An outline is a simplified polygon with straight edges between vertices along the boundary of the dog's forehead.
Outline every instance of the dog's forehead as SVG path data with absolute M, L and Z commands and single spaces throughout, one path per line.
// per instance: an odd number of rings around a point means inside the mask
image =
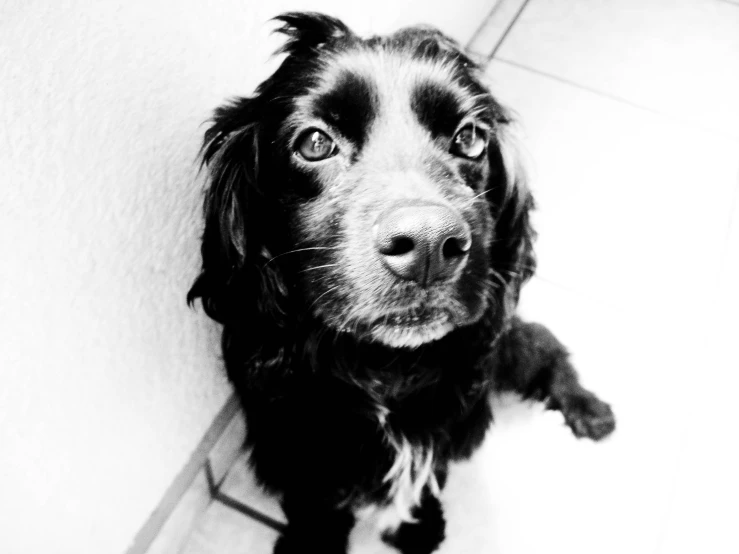
M 404 50 L 363 48 L 339 53 L 334 59 L 333 70 L 353 74 L 373 83 L 381 94 L 391 96 L 402 94 L 406 96 L 416 87 L 431 83 L 445 86 L 461 95 L 464 91 L 462 86 L 458 83 L 459 65 L 447 58 L 420 58 Z M 327 71 L 325 83 L 330 85 L 331 71 Z
M 335 54 L 323 63 L 315 85 L 304 97 L 297 100 L 298 112 L 324 120 L 337 127 L 342 133 L 361 145 L 367 138 L 374 122 L 403 117 L 405 122 L 423 126 L 434 135 L 452 133 L 464 115 L 479 109 L 479 95 L 460 79 L 466 70 L 459 62 L 445 58 L 433 59 L 420 58 L 404 51 L 366 48 L 359 48 Z

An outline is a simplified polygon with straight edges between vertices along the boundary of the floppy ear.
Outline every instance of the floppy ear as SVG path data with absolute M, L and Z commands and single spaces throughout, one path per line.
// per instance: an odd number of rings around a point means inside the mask
M 510 120 L 506 117 L 497 131 L 496 139 L 497 155 L 491 156 L 491 177 L 502 183 L 493 188 L 495 192 L 491 199 L 494 205 L 495 225 L 494 241 L 491 249 L 493 268 L 506 283 L 506 307 L 513 308 L 518 301 L 521 286 L 534 274 L 536 266 L 533 244 L 536 236 L 530 221 L 530 212 L 534 207 L 533 197 L 528 187 L 527 178 L 523 165 L 517 139 L 511 127 Z M 496 148 L 491 148 L 491 152 L 495 152 Z
M 269 159 L 260 154 L 261 135 L 260 122 L 264 109 L 258 97 L 239 99 L 216 110 L 211 127 L 206 131 L 202 152 L 203 165 L 207 166 L 209 181 L 204 203 L 205 227 L 202 242 L 202 270 L 188 294 L 189 304 L 200 298 L 209 317 L 223 324 L 223 352 L 229 377 L 241 392 L 249 389 L 266 390 L 270 380 L 281 379 L 288 366 L 284 363 L 283 340 L 288 324 L 286 304 L 288 293 L 277 264 L 267 264 L 271 256 L 266 241 L 274 224 L 274 208 L 268 200 L 268 173 Z
M 236 100 L 216 110 L 210 128 L 206 131 L 201 155 L 210 177 L 204 205 L 205 228 L 202 245 L 203 270 L 188 293 L 188 303 L 201 298 L 206 314 L 224 324 L 242 324 L 247 317 L 253 325 L 257 319 L 276 322 L 284 313 L 285 287 L 276 264 L 267 264 L 270 256 L 265 240 L 270 226 L 274 224 L 275 206 L 267 201 L 270 195 L 269 185 L 263 175 L 270 165 L 269 157 L 260 155 L 260 144 L 268 145 L 265 151 L 275 149 L 272 134 L 290 107 L 290 98 L 296 87 L 305 85 L 292 78 L 294 66 L 303 64 L 314 57 L 315 50 L 335 41 L 348 40 L 355 36 L 341 21 L 321 14 L 292 12 L 280 15 L 274 19 L 284 24 L 276 30 L 288 38 L 279 52 L 289 54 L 278 70 L 258 87 L 255 96 Z
M 280 305 L 286 291 L 276 267 L 263 268 L 269 255 L 265 247 L 266 222 L 270 219 L 263 188 L 260 184 L 262 170 L 260 162 L 260 101 L 257 97 L 239 99 L 216 110 L 211 127 L 206 131 L 202 152 L 203 165 L 207 166 L 209 181 L 204 203 L 205 227 L 202 242 L 202 270 L 188 294 L 188 303 L 201 298 L 206 314 L 223 324 L 240 324 L 258 318 L 276 318 L 284 311 Z
M 238 276 L 246 261 L 247 253 L 247 213 L 258 173 L 258 125 L 253 115 L 252 100 L 240 99 L 216 110 L 211 127 L 206 132 L 201 152 L 203 165 L 207 166 L 209 181 L 204 203 L 204 215 L 205 225 L 201 250 L 203 264 L 201 273 L 188 293 L 188 302 L 192 303 L 197 298 L 201 298 L 206 313 L 215 320 L 224 323 L 230 319 L 229 312 L 236 307 L 232 305 L 233 289 Z M 250 249 L 256 245 L 249 244 Z
M 272 187 L 281 181 L 276 176 L 281 170 L 275 144 L 275 132 L 291 108 L 291 99 L 306 83 L 294 77 L 295 71 L 313 60 L 317 49 L 355 38 L 346 26 L 336 19 L 312 13 L 288 13 L 274 18 L 284 24 L 277 31 L 288 37 L 280 52 L 289 54 L 276 72 L 257 87 L 255 96 L 236 100 L 216 110 L 210 128 L 206 131 L 202 151 L 203 166 L 207 166 L 209 181 L 204 204 L 205 227 L 202 242 L 202 270 L 188 294 L 189 304 L 200 298 L 207 314 L 224 325 L 222 342 L 224 358 L 229 377 L 240 392 L 251 390 L 265 391 L 282 389 L 269 384 L 284 378 L 290 370 L 288 343 L 294 320 L 288 290 L 278 263 L 270 263 L 273 252 L 285 246 L 287 228 L 277 192 Z

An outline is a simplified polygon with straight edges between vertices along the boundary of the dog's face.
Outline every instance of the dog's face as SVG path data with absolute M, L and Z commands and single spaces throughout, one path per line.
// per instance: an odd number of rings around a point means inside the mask
M 455 328 L 478 320 L 487 306 L 491 286 L 489 249 L 493 236 L 493 219 L 485 194 L 491 171 L 487 152 L 496 122 L 483 95 L 458 65 L 433 59 L 417 60 L 404 51 L 360 46 L 325 56 L 312 86 L 294 101 L 294 110 L 282 126 L 280 140 L 294 185 L 307 191 L 305 201 L 295 202 L 291 219 L 296 249 L 311 248 L 300 253 L 299 282 L 312 310 L 330 327 L 366 335 L 391 346 L 414 346 L 437 339 Z
M 530 270 L 530 234 L 525 216 L 529 206 L 528 193 L 511 178 L 514 163 L 505 140 L 506 115 L 480 81 L 477 67 L 448 39 L 434 30 L 410 29 L 389 37 L 360 40 L 336 20 L 316 16 L 286 15 L 282 31 L 292 37 L 285 49 L 288 56 L 278 71 L 258 89 L 258 96 L 217 112 L 216 123 L 206 137 L 206 157 L 214 176 L 205 215 L 216 220 L 222 244 L 220 250 L 232 267 L 249 264 L 263 274 L 262 283 L 279 280 L 279 293 L 292 296 L 289 309 L 316 318 L 329 328 L 393 347 L 415 347 L 441 338 L 453 330 L 477 322 L 488 309 L 502 310 L 511 293 L 512 281 Z M 204 276 L 208 270 L 204 243 Z

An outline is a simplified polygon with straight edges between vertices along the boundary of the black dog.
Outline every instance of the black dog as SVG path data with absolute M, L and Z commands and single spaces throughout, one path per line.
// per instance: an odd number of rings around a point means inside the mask
M 495 390 L 513 390 L 561 411 L 575 435 L 598 440 L 615 429 L 610 407 L 580 385 L 563 346 L 542 326 L 524 323 L 513 315 L 521 286 L 535 271 L 529 213 L 533 204 L 511 148 L 508 115 L 480 80 L 480 68 L 451 40 L 433 29 L 409 28 L 386 37 L 358 38 L 340 21 L 323 15 L 290 13 L 277 17 L 287 38 L 282 66 L 250 96 L 219 108 L 205 136 L 203 158 L 211 177 L 206 198 L 202 272 L 189 293 L 190 302 L 200 297 L 209 316 L 223 324 L 223 351 L 229 376 L 241 398 L 246 415 L 251 461 L 258 480 L 281 499 L 288 524 L 275 547 L 275 553 L 344 553 L 356 516 L 378 509 L 397 514 L 397 523 L 384 531 L 384 539 L 404 553 L 432 553 L 444 539 L 444 519 L 438 498 L 450 462 L 467 458 L 478 447 L 492 418 L 488 395 Z

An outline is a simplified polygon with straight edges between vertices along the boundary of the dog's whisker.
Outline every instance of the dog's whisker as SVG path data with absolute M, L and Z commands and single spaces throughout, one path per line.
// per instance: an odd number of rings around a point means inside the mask
M 471 199 L 470 197 L 470 201 L 473 201 L 489 192 L 493 190 L 493 188 L 491 187 L 474 196 Z
M 491 268 L 489 270 L 492 276 L 497 279 L 504 288 L 507 288 L 508 284 L 500 273 L 495 270 Z
M 270 263 L 276 259 L 291 254 L 314 250 L 336 250 L 341 248 L 339 247 L 305 247 L 307 248 L 294 249 L 274 256 L 264 263 L 262 267 L 266 267 Z
M 336 267 L 340 265 L 340 264 L 335 263 L 337 264 L 329 264 L 311 267 L 298 271 L 298 273 L 302 273 L 319 269 L 325 268 Z
M 536 266 L 527 264 L 522 261 L 520 262 L 516 261 L 503 267 L 509 270 L 527 270 L 531 271 L 536 269 Z
M 322 298 L 331 292 L 339 288 L 340 286 L 341 285 L 336 285 L 332 287 L 331 287 L 325 291 L 314 300 L 308 308 L 306 312 L 310 312 L 315 304 Z

